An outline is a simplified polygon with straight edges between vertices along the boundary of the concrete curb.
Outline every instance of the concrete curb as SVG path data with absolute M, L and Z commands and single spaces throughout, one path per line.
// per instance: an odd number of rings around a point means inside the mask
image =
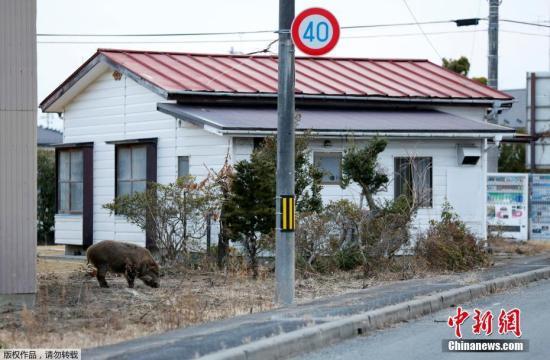
M 446 308 L 466 302 L 507 289 L 524 285 L 534 281 L 550 278 L 550 267 L 544 268 L 485 281 L 478 284 L 463 287 L 442 292 L 436 294 L 370 311 L 319 325 L 315 325 L 291 332 L 267 338 L 237 347 L 220 351 L 200 358 L 206 360 L 222 360 L 283 359 L 326 346 L 330 344 L 386 327 L 390 324 L 412 319 Z

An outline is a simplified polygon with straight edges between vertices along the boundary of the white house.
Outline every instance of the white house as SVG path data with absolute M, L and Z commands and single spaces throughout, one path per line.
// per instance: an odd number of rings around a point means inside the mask
M 222 166 L 227 153 L 233 162 L 248 158 L 260 138 L 276 133 L 277 58 L 272 56 L 216 55 L 100 49 L 46 98 L 39 107 L 45 112 L 61 113 L 64 120 L 63 143 L 57 147 L 57 212 L 55 226 L 56 243 L 84 247 L 99 241 L 111 239 L 149 245 L 148 236 L 122 218 L 110 215 L 102 206 L 117 195 L 143 190 L 147 181 L 174 182 L 179 174 L 206 175 L 206 167 L 216 169 Z M 442 68 L 425 60 L 399 59 L 321 58 L 297 57 L 296 62 L 296 111 L 300 117 L 297 133 L 309 128 L 314 136 L 312 148 L 315 161 L 326 170 L 323 201 L 347 198 L 359 201 L 359 190 L 353 186 L 344 190 L 340 186 L 340 160 L 343 149 L 351 143 L 360 145 L 374 136 L 384 136 L 390 143 L 379 159 L 392 181 L 381 197 L 392 198 L 400 193 L 405 178 L 412 180 L 416 190 L 427 196 L 424 205 L 419 211 L 413 227 L 426 228 L 430 219 L 438 218 L 444 201 L 448 199 L 456 210 L 478 235 L 486 237 L 486 197 L 487 149 L 515 130 L 485 122 L 485 114 L 493 105 L 511 107 L 512 97 Z

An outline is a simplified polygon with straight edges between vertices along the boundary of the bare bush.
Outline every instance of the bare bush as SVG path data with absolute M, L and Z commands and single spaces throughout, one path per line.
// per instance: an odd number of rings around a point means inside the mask
M 443 210 L 439 221 L 431 221 L 430 226 L 426 233 L 419 237 L 415 248 L 415 252 L 419 257 L 423 258 L 431 269 L 439 270 L 460 271 L 465 271 L 490 264 L 490 259 L 487 253 L 484 249 L 484 243 L 478 240 L 474 234 L 468 229 L 466 225 L 453 210 L 448 201 L 443 206 Z
M 145 231 L 149 230 L 159 251 L 161 263 L 182 261 L 189 252 L 200 250 L 200 239 L 206 235 L 206 216 L 211 213 L 212 201 L 209 192 L 205 191 L 208 185 L 208 179 L 198 182 L 191 176 L 178 178 L 177 182 L 166 185 L 155 183 L 148 183 L 147 191 L 116 197 L 113 202 L 103 205 L 112 212 L 123 216 L 129 221 Z
M 365 276 L 370 275 L 377 270 L 384 267 L 385 264 L 394 257 L 397 252 L 409 243 L 410 239 L 410 224 L 417 209 L 406 198 L 402 196 L 393 201 L 388 201 L 380 205 L 377 213 L 367 212 L 363 212 L 361 220 L 360 246 L 363 257 L 363 267 Z

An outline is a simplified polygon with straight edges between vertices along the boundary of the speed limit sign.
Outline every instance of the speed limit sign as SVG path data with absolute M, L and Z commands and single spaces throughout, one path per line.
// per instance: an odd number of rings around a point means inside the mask
M 292 23 L 291 30 L 292 39 L 296 47 L 306 54 L 316 56 L 323 55 L 329 52 L 334 48 L 338 41 L 340 33 L 340 27 L 334 15 L 325 9 L 319 8 L 309 8 L 297 15 Z

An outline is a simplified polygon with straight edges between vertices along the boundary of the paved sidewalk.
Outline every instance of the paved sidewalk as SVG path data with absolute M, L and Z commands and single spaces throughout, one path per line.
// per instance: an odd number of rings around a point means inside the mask
M 483 271 L 396 282 L 328 298 L 319 299 L 308 303 L 282 308 L 267 312 L 247 315 L 172 331 L 162 334 L 150 336 L 104 347 L 83 350 L 83 359 L 192 359 L 214 352 L 235 347 L 277 334 L 291 332 L 313 324 L 320 324 L 340 318 L 411 300 L 417 297 L 460 287 L 503 276 L 521 273 L 545 267 L 550 265 L 550 255 L 517 258 Z

